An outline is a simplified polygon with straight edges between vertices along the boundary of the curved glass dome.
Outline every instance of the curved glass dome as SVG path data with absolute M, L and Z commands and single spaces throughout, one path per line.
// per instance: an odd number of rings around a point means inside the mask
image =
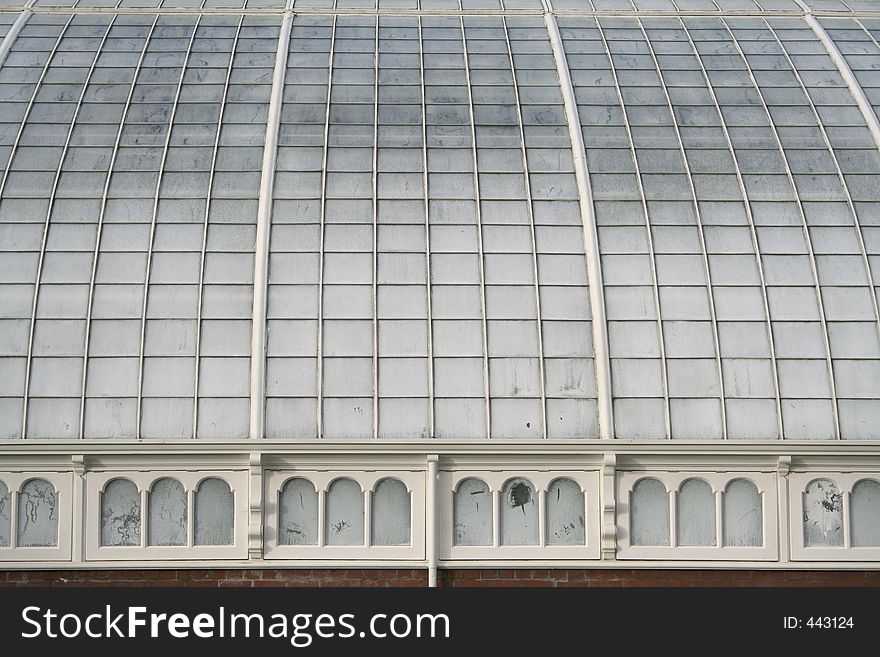
M 555 0 L 378 2 L 297 0 L 285 14 L 280 0 L 184 2 L 126 2 L 36 0 L 32 11 L 0 11 L 0 158 L 0 438 L 239 439 L 488 439 L 880 439 L 880 154 L 878 146 L 880 19 L 875 2 L 767 0 Z

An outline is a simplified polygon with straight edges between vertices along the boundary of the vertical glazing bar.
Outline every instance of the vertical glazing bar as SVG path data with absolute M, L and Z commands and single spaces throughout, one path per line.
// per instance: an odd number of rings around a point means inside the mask
M 818 275 L 815 256 L 803 206 L 798 194 L 797 189 L 788 159 L 782 141 L 767 104 L 763 93 L 756 79 L 746 56 L 731 29 L 725 19 L 721 16 L 720 21 L 729 35 L 733 46 L 744 65 L 758 96 L 782 158 L 786 175 L 793 191 L 801 222 L 812 273 L 822 332 L 823 344 L 825 348 L 827 369 L 829 377 L 835 440 L 840 438 L 839 413 L 837 396 L 831 357 L 830 343 L 823 301 Z
M 205 269 L 211 200 L 213 189 L 216 164 L 219 150 L 222 128 L 234 59 L 244 19 L 243 14 L 239 20 L 235 35 L 231 46 L 230 57 L 220 103 L 220 111 L 217 123 L 217 130 L 214 141 L 206 197 L 206 203 L 200 257 L 195 335 L 194 389 L 192 422 L 193 430 L 193 438 L 197 437 L 198 428 L 199 385 L 200 377 L 200 357 Z
M 463 50 L 463 57 L 467 87 L 470 124 L 470 134 L 472 142 L 472 162 L 474 174 L 475 209 L 479 262 L 479 276 L 482 331 L 483 367 L 483 384 L 485 400 L 486 424 L 486 439 L 492 439 L 491 427 L 492 425 L 489 381 L 488 350 L 488 329 L 485 284 L 485 262 L 483 242 L 480 185 L 478 172 L 477 149 L 473 95 L 470 82 L 471 78 L 465 30 L 464 16 L 459 16 Z
M 594 364 L 596 375 L 599 437 L 603 439 L 612 439 L 614 435 L 612 395 L 604 287 L 598 241 L 598 235 L 584 141 L 570 72 L 555 16 L 548 13 L 544 17 L 550 39 L 559 78 L 569 132 L 578 191 L 584 237 L 585 256 L 588 274 L 589 294 L 591 311 L 592 337 L 594 348 Z
M 151 39 L 159 20 L 159 15 L 156 15 L 145 38 L 143 47 L 133 71 L 131 84 L 120 120 L 102 192 L 95 243 L 94 256 L 92 263 L 86 312 L 84 344 L 82 376 L 82 403 L 84 404 L 89 357 L 91 320 L 93 310 L 96 279 L 100 247 L 111 179 L 123 132 L 140 71 Z M 79 436 L 83 437 L 84 427 L 84 405 L 80 414 L 80 427 Z
M 371 182 L 372 186 L 372 220 L 373 224 L 372 247 L 372 305 L 373 315 L 372 338 L 372 390 L 373 402 L 372 435 L 374 439 L 378 438 L 379 432 L 379 389 L 378 326 L 379 322 L 378 303 L 378 157 L 379 65 L 379 18 L 377 14 L 375 24 L 374 47 L 374 78 L 373 149 Z
M 820 115 L 799 72 L 777 33 L 768 23 L 768 28 L 776 41 L 786 60 L 803 91 L 811 111 L 833 162 L 836 174 L 844 192 L 847 204 L 853 219 L 853 224 L 858 242 L 866 274 L 866 285 L 871 291 L 870 297 L 872 301 L 875 320 L 880 332 L 880 308 L 878 304 L 877 295 L 873 293 L 872 274 L 864 238 L 850 190 L 831 141 Z M 877 140 L 869 123 L 868 127 Z
M 757 233 L 747 191 L 728 127 L 707 71 L 695 44 L 683 20 L 680 17 L 679 22 L 697 61 L 709 95 L 719 118 L 719 123 L 734 164 L 734 170 L 742 198 L 747 219 L 758 272 L 768 335 L 772 380 L 776 403 L 777 427 L 778 436 L 781 440 L 783 434 L 781 398 L 773 328 L 770 316 L 769 302 L 763 264 L 757 237 Z
M 424 50 L 421 15 L 418 19 L 420 83 L 422 122 L 423 198 L 423 210 L 425 217 L 426 288 L 427 302 L 427 350 L 428 360 L 427 364 L 428 380 L 428 438 L 435 438 L 435 421 L 433 333 L 431 248 L 429 210 L 428 160 L 427 141 L 427 110 L 425 80 Z M 433 572 L 436 581 L 436 565 Z
M 144 356 L 146 337 L 146 325 L 149 287 L 151 278 L 152 260 L 162 182 L 171 140 L 171 136 L 178 107 L 181 92 L 194 41 L 201 19 L 201 14 L 193 26 L 187 45 L 186 53 L 182 62 L 180 76 L 175 90 L 173 103 L 167 125 L 167 133 L 164 141 L 162 155 L 157 173 L 156 187 L 154 196 L 147 253 L 140 326 L 138 372 L 138 391 L 135 429 L 137 438 L 141 438 L 141 430 L 144 372 Z M 198 389 L 196 388 L 193 402 L 195 408 L 198 404 Z M 196 424 L 192 428 L 192 438 L 196 437 Z M 198 355 L 195 356 L 197 371 L 198 369 Z M 82 396 L 85 398 L 85 389 Z
M 21 438 L 25 440 L 27 427 L 30 375 L 32 359 L 38 290 L 44 262 L 49 228 L 49 212 L 47 216 L 42 235 L 40 251 L 38 259 L 32 304 L 24 383 Z M 34 87 L 23 116 L 10 152 L 0 183 L 0 197 L 1 199 L 24 131 L 43 81 L 62 40 L 74 16 L 70 15 L 67 20 L 54 43 Z M 5 59 L 6 53 L 2 53 L 0 60 Z
M 720 345 L 712 279 L 700 207 L 680 129 L 676 118 L 673 104 L 658 60 L 652 44 L 640 17 L 637 22 L 648 49 L 649 54 L 656 70 L 663 95 L 670 113 L 670 118 L 678 146 L 693 203 L 703 261 L 709 307 L 709 311 L 715 354 L 716 367 L 719 383 L 720 407 L 722 427 L 722 438 L 726 439 L 728 435 L 726 413 L 726 399 L 720 352 Z
M 330 112 L 333 82 L 333 69 L 336 31 L 338 16 L 334 15 L 331 30 L 331 39 L 329 49 L 328 73 L 322 157 L 320 212 L 318 289 L 317 346 L 316 379 L 317 411 L 317 431 L 315 436 L 319 439 L 323 437 L 323 332 L 324 252 L 325 234 L 327 166 L 329 147 Z
M 34 335 L 36 322 L 36 313 L 38 304 L 42 273 L 42 267 L 45 255 L 49 227 L 62 168 L 70 143 L 73 132 L 86 92 L 99 57 L 116 17 L 107 25 L 107 29 L 97 48 L 78 99 L 65 139 L 58 165 L 54 176 L 41 243 L 41 250 L 39 258 L 32 304 L 28 342 L 25 375 L 24 402 L 22 430 L 21 438 L 26 438 L 26 433 L 29 380 L 32 359 Z M 84 413 L 85 388 L 83 384 L 80 413 L 80 429 L 77 437 L 82 437 L 82 425 Z M 7 167 L 7 173 L 12 162 L 11 153 Z M 0 56 L 0 64 L 2 64 L 2 56 Z M 2 195 L 2 187 L 0 187 L 0 195 Z
M 270 230 L 278 139 L 290 37 L 293 17 L 291 13 L 285 13 L 281 26 L 275 62 L 264 144 L 257 215 L 256 244 L 254 259 L 254 298 L 252 320 L 252 328 L 250 382 L 250 439 L 259 439 L 263 437 L 265 413 L 266 330 L 268 282 L 268 263 Z
M 620 86 L 617 72 L 602 26 L 597 18 L 596 24 L 608 61 L 618 100 L 622 111 L 622 115 L 635 171 L 635 175 L 646 224 L 646 234 L 652 281 L 652 288 L 657 316 L 657 321 L 661 367 L 661 377 L 664 407 L 664 424 L 667 439 L 672 438 L 667 364 L 663 323 L 660 305 L 659 291 L 655 253 L 651 222 L 637 154 L 627 110 Z
M 511 71 L 520 141 L 523 170 L 523 177 L 525 186 L 532 252 L 532 272 L 534 279 L 537 323 L 539 370 L 541 406 L 541 434 L 542 438 L 548 438 L 546 388 L 545 355 L 543 343 L 543 329 L 536 233 L 533 209 L 533 203 L 525 138 L 519 89 L 512 50 L 508 32 L 506 18 L 502 17 L 502 29 L 504 33 L 507 53 Z
M 875 111 L 845 58 L 820 22 L 813 15 L 806 15 L 805 20 L 823 45 L 840 73 L 858 106 L 877 147 L 880 148 L 880 122 Z M 880 46 L 877 41 L 864 26 L 860 20 L 855 19 L 855 23 L 864 31 L 879 49 Z

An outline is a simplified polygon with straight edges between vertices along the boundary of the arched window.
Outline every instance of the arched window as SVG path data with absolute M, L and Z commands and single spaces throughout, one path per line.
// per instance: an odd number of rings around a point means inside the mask
M 227 482 L 218 478 L 208 478 L 199 483 L 194 499 L 194 542 L 196 546 L 209 545 L 232 545 L 234 541 L 234 496 Z
M 759 547 L 763 545 L 763 516 L 761 495 L 753 482 L 746 479 L 734 479 L 728 483 L 723 495 L 723 546 L 736 546 Z
M 547 545 L 585 545 L 585 517 L 584 494 L 579 484 L 569 478 L 560 478 L 551 482 L 546 494 L 547 532 L 546 541 Z
M 517 478 L 507 482 L 501 490 L 501 504 L 500 527 L 502 545 L 535 545 L 539 544 L 538 503 L 535 488 L 529 480 L 524 478 Z
M 140 494 L 135 484 L 129 479 L 114 479 L 107 483 L 101 496 L 101 546 L 139 546 L 141 541 L 141 505 Z
M 181 546 L 187 544 L 187 494 L 180 482 L 172 478 L 163 478 L 156 481 L 149 492 L 148 501 L 148 546 Z
M 318 545 L 318 496 L 313 483 L 304 478 L 297 477 L 288 480 L 282 488 L 279 497 L 279 512 L 278 543 L 282 545 Z
M 0 547 L 9 547 L 11 538 L 11 527 L 10 498 L 8 488 L 4 482 L 0 480 Z
M 630 522 L 631 542 L 632 546 L 668 546 L 670 541 L 669 536 L 669 506 L 667 489 L 661 481 L 653 478 L 645 478 L 638 481 L 633 488 L 630 501 Z
M 468 478 L 459 482 L 453 497 L 453 545 L 470 546 L 486 546 L 492 544 L 492 494 L 485 482 L 476 478 Z
M 860 480 L 854 487 L 850 499 L 850 505 L 852 540 L 853 547 L 880 547 L 880 482 L 870 479 Z
M 58 535 L 58 510 L 56 490 L 51 483 L 43 479 L 30 479 L 21 489 L 18 499 L 18 512 L 17 545 L 21 547 L 53 547 L 57 545 Z
M 677 544 L 683 546 L 712 546 L 716 545 L 715 495 L 708 483 L 700 479 L 689 479 L 681 485 L 677 497 Z
M 411 524 L 411 505 L 410 494 L 406 487 L 399 479 L 387 478 L 378 482 L 372 495 L 371 528 L 371 545 L 406 545 L 410 544 Z
M 363 493 L 359 484 L 350 478 L 342 478 L 334 481 L 327 490 L 325 535 L 327 545 L 364 545 L 364 510 Z
M 843 546 L 842 496 L 837 486 L 830 480 L 825 479 L 812 481 L 807 487 L 803 496 L 804 545 L 808 547 L 832 547 Z

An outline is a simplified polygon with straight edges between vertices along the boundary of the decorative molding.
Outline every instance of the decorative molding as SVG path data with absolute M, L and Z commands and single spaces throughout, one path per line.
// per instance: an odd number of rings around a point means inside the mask
M 617 459 L 615 453 L 606 453 L 603 457 L 601 473 L 600 495 L 601 505 L 601 531 L 600 535 L 601 545 L 601 558 L 606 561 L 615 559 L 617 543 L 616 506 L 615 485 Z
M 248 498 L 248 534 L 247 538 L 248 560 L 258 560 L 263 558 L 263 478 L 262 454 L 258 452 L 252 452 L 249 457 Z

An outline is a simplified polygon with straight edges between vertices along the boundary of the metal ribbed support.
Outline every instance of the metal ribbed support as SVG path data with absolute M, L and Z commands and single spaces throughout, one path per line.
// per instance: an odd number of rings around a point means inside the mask
M 284 17 L 281 27 L 276 55 L 264 146 L 257 219 L 256 242 L 254 265 L 254 297 L 252 317 L 252 328 L 250 380 L 250 428 L 249 435 L 251 439 L 261 439 L 264 432 L 266 345 L 267 339 L 266 318 L 268 287 L 268 262 L 270 229 L 278 136 L 282 105 L 284 80 L 287 66 L 288 52 L 293 16 L 288 13 Z
M 22 11 L 12 25 L 0 44 L 0 65 L 3 64 L 11 48 L 19 33 L 33 13 L 30 11 Z M 26 6 L 28 7 L 33 4 L 36 0 L 30 0 Z
M 585 149 L 573 86 L 556 19 L 551 13 L 544 16 L 549 35 L 559 78 L 570 137 L 579 196 L 584 237 L 585 254 L 588 274 L 597 390 L 598 424 L 600 439 L 610 439 L 614 436 L 609 350 L 602 274 L 597 231 Z

